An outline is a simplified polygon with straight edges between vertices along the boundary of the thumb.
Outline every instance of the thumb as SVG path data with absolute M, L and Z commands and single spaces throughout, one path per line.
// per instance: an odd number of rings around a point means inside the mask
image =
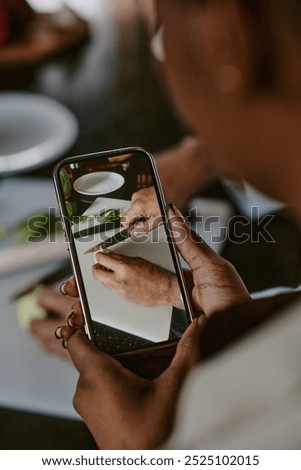
M 185 332 L 177 345 L 176 353 L 171 363 L 166 371 L 162 374 L 166 379 L 166 374 L 178 386 L 185 378 L 192 367 L 198 363 L 200 359 L 201 349 L 200 339 L 207 322 L 205 315 L 201 315 L 200 317 L 195 319 Z
M 77 329 L 74 333 L 68 340 L 67 344 L 67 348 L 70 355 L 72 361 L 74 365 L 80 374 L 87 374 L 90 370 L 92 373 L 95 371 L 95 367 L 102 367 L 107 368 L 111 358 L 104 353 L 99 350 L 88 338 L 85 333 L 83 329 Z
M 216 254 L 199 235 L 188 227 L 183 216 L 174 205 L 170 204 L 168 211 L 168 217 L 171 233 L 178 250 L 192 270 L 196 269 L 205 262 L 208 262 L 215 258 L 220 258 Z

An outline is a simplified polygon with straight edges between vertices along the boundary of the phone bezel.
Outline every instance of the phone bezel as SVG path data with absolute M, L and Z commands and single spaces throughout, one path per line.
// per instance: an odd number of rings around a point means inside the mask
M 156 166 L 154 158 L 151 153 L 141 147 L 127 147 L 117 149 L 97 152 L 64 158 L 64 159 L 57 163 L 53 171 L 54 184 L 63 226 L 69 249 L 69 254 L 77 286 L 85 320 L 85 331 L 90 340 L 95 344 L 97 344 L 94 337 L 93 322 L 89 310 L 88 302 L 77 253 L 70 222 L 65 203 L 65 198 L 61 184 L 60 177 L 60 171 L 64 166 L 97 157 L 104 158 L 139 152 L 144 153 L 147 157 L 152 169 L 154 184 L 166 232 L 171 254 L 179 284 L 184 305 L 188 318 L 192 323 L 194 316 L 183 271 L 180 262 L 177 250 L 170 231 L 167 214 L 166 210 L 167 206 Z M 150 346 L 145 347 L 131 351 L 110 355 L 117 358 L 122 358 L 148 351 L 163 349 L 177 343 L 180 340 L 169 340 L 159 343 L 154 343 Z

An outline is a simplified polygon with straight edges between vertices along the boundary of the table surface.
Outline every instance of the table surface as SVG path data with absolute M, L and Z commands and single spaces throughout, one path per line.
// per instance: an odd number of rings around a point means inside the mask
M 35 267 L 28 266 L 27 270 L 0 276 L 0 307 L 2 328 L 0 330 L 0 367 L 2 379 L 0 389 L 0 406 L 32 411 L 51 415 L 78 418 L 72 406 L 72 397 L 74 392 L 77 376 L 73 367 L 65 361 L 43 351 L 29 332 L 22 330 L 17 321 L 16 310 L 16 304 L 13 298 L 15 294 L 57 267 L 57 262 L 50 262 L 46 265 Z M 0 186 L 0 198 L 3 205 L 1 209 L 1 223 L 12 223 L 12 213 L 14 221 L 23 219 L 25 214 L 33 213 L 47 207 L 57 207 L 52 181 L 37 180 L 33 179 L 29 180 L 17 179 L 6 179 Z M 22 194 L 22 203 L 20 206 L 20 194 Z M 27 211 L 24 215 L 24 206 Z

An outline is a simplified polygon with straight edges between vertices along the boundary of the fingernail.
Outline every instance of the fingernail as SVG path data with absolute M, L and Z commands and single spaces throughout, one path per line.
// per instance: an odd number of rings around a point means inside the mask
M 207 320 L 206 316 L 203 314 L 201 314 L 197 319 L 198 325 L 201 327 L 203 327 Z
M 185 221 L 185 217 L 183 215 L 175 205 L 171 203 L 168 203 L 167 206 L 179 217 L 184 221 Z
M 67 323 L 70 328 L 73 328 L 74 326 L 73 322 L 73 318 L 75 313 L 74 310 L 70 310 L 72 311 L 68 314 L 67 321 Z
M 65 296 L 67 295 L 67 293 L 65 289 L 66 282 L 65 282 L 61 284 L 59 288 L 60 293 Z
M 54 332 L 54 334 L 55 338 L 59 340 L 62 339 L 61 332 L 61 331 L 63 327 L 64 326 L 58 326 Z
M 131 233 L 133 234 L 131 235 L 137 238 L 141 238 L 145 236 L 146 234 L 146 232 L 144 231 L 139 231 L 133 230 Z
M 68 349 L 68 344 L 67 340 L 63 340 L 62 342 L 62 346 L 64 349 Z

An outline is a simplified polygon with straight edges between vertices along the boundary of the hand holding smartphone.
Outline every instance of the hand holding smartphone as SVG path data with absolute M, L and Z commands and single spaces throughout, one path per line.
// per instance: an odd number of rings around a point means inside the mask
M 166 205 L 153 158 L 148 152 L 139 148 L 127 148 L 64 159 L 56 167 L 54 173 L 55 186 L 68 243 L 70 255 L 85 318 L 86 331 L 90 339 L 102 350 L 114 356 L 127 356 L 135 352 L 163 348 L 177 342 L 192 320 L 192 312 L 178 255 L 169 233 L 166 211 Z

